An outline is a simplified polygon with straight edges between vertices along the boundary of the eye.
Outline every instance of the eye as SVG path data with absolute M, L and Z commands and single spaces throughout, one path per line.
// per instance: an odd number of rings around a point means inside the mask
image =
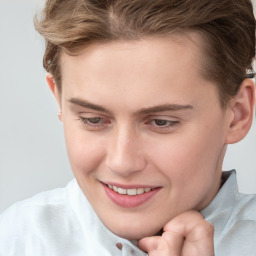
M 153 124 L 157 126 L 164 127 L 162 126 L 166 126 L 171 122 L 169 121 L 160 119 L 156 119 L 152 121 L 152 125 Z
M 110 122 L 110 121 L 104 118 L 100 117 L 88 117 L 88 118 L 80 116 L 79 118 L 81 121 L 83 126 L 87 127 L 86 128 L 94 129 L 98 130 L 96 129 L 101 129 L 105 127 L 105 125 L 109 124 Z
M 177 120 L 172 120 L 158 118 L 152 119 L 146 123 L 149 125 L 150 125 L 150 129 L 157 132 L 168 132 L 180 124 L 181 123 Z
M 103 121 L 103 119 L 99 117 L 96 117 L 92 118 L 84 118 L 83 122 L 84 121 L 85 122 L 86 120 L 86 122 L 94 125 L 101 124 Z
M 176 126 L 178 123 L 178 121 L 173 121 L 161 119 L 155 119 L 151 121 L 151 124 L 159 127 L 169 127 Z

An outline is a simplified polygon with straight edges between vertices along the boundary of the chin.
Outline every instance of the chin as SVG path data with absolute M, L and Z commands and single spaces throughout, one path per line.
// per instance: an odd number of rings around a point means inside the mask
M 154 227 L 149 228 L 141 225 L 137 226 L 131 225 L 127 225 L 126 227 L 122 226 L 112 227 L 107 226 L 107 227 L 111 232 L 120 237 L 130 240 L 139 240 L 143 238 L 153 236 L 160 233 L 161 232 L 161 228 L 152 228 Z M 150 226 L 150 225 L 151 224 L 147 225 Z

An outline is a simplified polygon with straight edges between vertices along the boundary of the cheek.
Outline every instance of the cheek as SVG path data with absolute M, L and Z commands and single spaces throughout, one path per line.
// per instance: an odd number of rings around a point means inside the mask
M 219 149 L 213 149 L 209 150 L 209 140 L 203 140 L 199 142 L 196 140 L 187 139 L 184 137 L 183 139 L 176 142 L 174 140 L 171 146 L 164 148 L 167 150 L 158 150 L 158 153 L 152 154 L 152 157 L 154 164 L 162 175 L 167 189 L 165 202 L 171 202 L 167 207 L 166 212 L 170 212 L 174 210 L 172 208 L 174 204 L 178 211 L 182 211 L 188 209 L 202 209 L 208 201 L 208 197 L 213 196 L 213 190 L 215 190 L 217 177 L 216 172 L 218 171 L 217 167 L 217 163 L 219 160 Z
M 70 127 L 64 127 L 65 135 L 66 145 L 70 163 L 72 169 L 75 174 L 80 173 L 86 174 L 94 171 L 99 164 L 101 163 L 104 158 L 104 149 L 102 145 L 104 144 L 101 140 L 97 139 L 89 133 L 82 130 L 80 131 L 75 130 Z
M 179 136 L 173 136 L 159 144 L 152 142 L 152 146 L 149 146 L 150 150 L 150 154 L 152 161 L 157 168 L 159 170 L 163 173 L 168 181 L 172 183 L 173 186 L 179 186 L 184 188 L 184 185 L 191 187 L 196 186 L 192 183 L 200 183 L 202 179 L 210 180 L 212 176 L 217 171 L 217 167 L 220 155 L 223 146 L 221 134 L 214 136 L 209 134 L 215 134 L 215 132 L 208 129 L 190 129 L 189 133 L 183 133 Z

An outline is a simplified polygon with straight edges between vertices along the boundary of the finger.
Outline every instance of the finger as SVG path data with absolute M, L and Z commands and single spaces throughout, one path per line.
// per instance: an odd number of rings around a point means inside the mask
M 138 243 L 138 247 L 143 251 L 148 253 L 158 249 L 160 241 L 158 240 L 162 237 L 158 237 L 154 236 L 155 237 L 147 237 L 139 240 Z
M 167 231 L 162 234 L 162 238 L 167 242 L 168 246 L 169 253 L 168 256 L 170 255 L 175 256 L 180 256 L 182 251 L 184 240 L 184 239 L 183 235 L 175 232 L 171 232 Z
M 186 237 L 183 249 L 184 255 L 197 256 L 197 255 L 208 256 L 213 256 L 214 254 L 214 245 L 213 241 L 214 235 L 214 229 L 212 225 L 208 222 L 204 220 L 202 222 L 197 225 L 189 227 L 192 229 L 186 231 L 188 232 L 188 233 Z
M 210 256 L 214 255 L 214 248 L 213 241 L 214 231 L 213 227 L 209 222 L 205 221 L 203 217 L 199 212 L 193 211 L 189 211 L 179 215 L 166 224 L 164 228 L 165 232 L 177 233 L 183 236 L 185 240 L 182 251 L 182 255 L 186 255 L 193 256 L 195 255 Z
M 165 232 L 162 236 L 162 237 L 158 236 L 145 238 L 141 239 L 138 243 L 138 247 L 149 254 L 149 256 L 160 256 L 158 255 L 165 256 L 171 256 L 169 255 L 176 256 L 180 256 L 183 245 L 183 241 L 184 241 L 183 237 L 179 234 L 177 234 L 169 232 Z

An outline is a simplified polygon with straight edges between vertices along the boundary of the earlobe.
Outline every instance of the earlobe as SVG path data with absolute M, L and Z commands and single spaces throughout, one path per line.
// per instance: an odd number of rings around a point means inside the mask
M 241 140 L 245 137 L 249 130 L 251 126 L 253 118 L 255 103 L 255 86 L 254 82 L 250 79 L 245 79 L 242 84 L 240 89 L 238 93 L 230 102 L 229 108 L 232 114 L 232 118 L 229 124 L 228 133 L 226 139 L 226 144 L 232 144 L 237 142 Z

